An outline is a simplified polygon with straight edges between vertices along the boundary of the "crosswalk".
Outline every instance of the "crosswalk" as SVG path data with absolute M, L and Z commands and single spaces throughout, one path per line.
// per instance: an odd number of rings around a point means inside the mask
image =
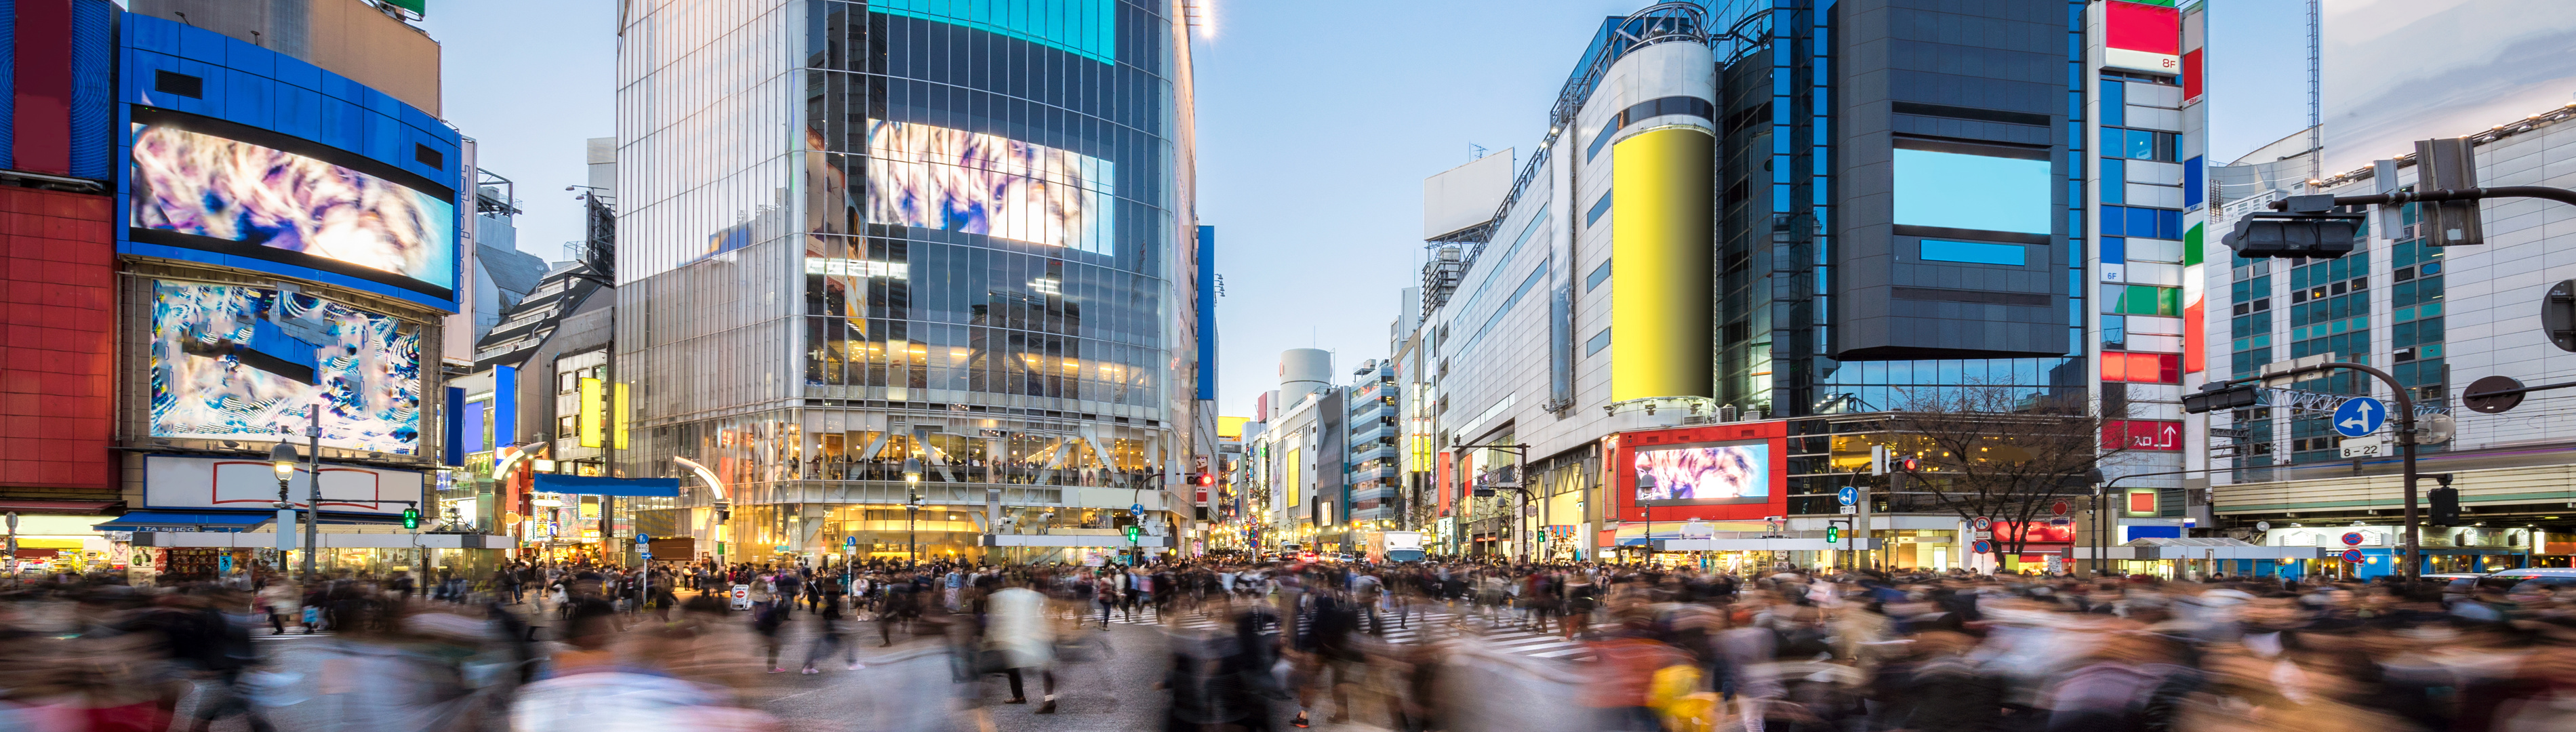
M 1567 640 L 1557 632 L 1532 630 L 1528 625 L 1508 617 L 1490 618 L 1441 610 L 1416 612 L 1401 620 L 1391 613 L 1379 618 L 1383 630 L 1377 636 L 1388 643 L 1421 643 L 1471 637 L 1497 652 L 1540 658 L 1575 660 L 1590 660 L 1589 648 L 1580 640 Z M 1232 622 L 1222 613 L 1185 612 L 1173 612 L 1170 625 L 1198 631 L 1231 630 Z M 1143 607 L 1131 614 L 1113 610 L 1109 615 L 1108 624 L 1166 626 L 1164 616 L 1154 608 Z M 1095 613 L 1085 619 L 1096 622 L 1101 617 Z M 1364 618 L 1364 627 L 1371 623 Z

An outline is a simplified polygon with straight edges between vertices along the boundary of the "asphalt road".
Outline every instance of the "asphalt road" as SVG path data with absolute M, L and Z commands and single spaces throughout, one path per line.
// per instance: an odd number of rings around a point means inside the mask
M 848 670 L 839 651 L 831 651 L 813 675 L 798 673 L 819 627 L 810 615 L 800 612 L 784 632 L 780 662 L 787 673 L 766 674 L 754 635 L 739 633 L 740 654 L 716 661 L 734 670 L 728 675 L 742 705 L 776 716 L 783 730 L 943 730 L 1007 732 L 1026 730 L 1160 730 L 1168 694 L 1155 688 L 1168 664 L 1167 635 L 1173 629 L 1214 627 L 1212 619 L 1180 618 L 1166 625 L 1151 617 L 1117 618 L 1105 629 L 1093 621 L 1081 632 L 1103 638 L 1108 651 L 1102 658 L 1058 665 L 1058 702 L 1055 714 L 1035 715 L 1041 695 L 1038 678 L 1025 678 L 1028 705 L 1003 704 L 1009 695 L 1003 676 L 988 676 L 969 688 L 950 682 L 937 638 L 908 639 L 898 632 L 892 647 L 881 647 L 875 622 L 855 623 L 856 652 L 865 669 Z M 347 641 L 330 634 L 270 636 L 263 627 L 253 637 L 276 670 L 301 675 L 312 698 L 293 705 L 265 710 L 281 730 L 350 730 L 346 708 L 355 697 L 340 694 L 355 684 L 381 681 L 348 678 Z M 1315 730 L 1371 730 L 1386 723 L 1365 712 L 1350 725 L 1329 725 L 1318 711 Z M 1294 704 L 1279 703 L 1274 729 L 1289 731 Z M 183 702 L 177 713 L 186 719 L 205 696 L 202 692 Z M 215 731 L 248 729 L 238 717 L 217 722 Z

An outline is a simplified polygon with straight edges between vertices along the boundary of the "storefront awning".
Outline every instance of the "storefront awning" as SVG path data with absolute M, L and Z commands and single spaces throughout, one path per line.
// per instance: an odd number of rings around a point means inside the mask
M 679 497 L 679 480 L 675 478 L 620 478 L 550 474 L 536 474 L 532 490 L 539 492 L 628 497 Z
M 94 529 L 102 531 L 193 531 L 236 532 L 270 522 L 273 518 L 272 514 L 173 512 L 155 511 L 133 511 L 108 522 L 93 525 Z

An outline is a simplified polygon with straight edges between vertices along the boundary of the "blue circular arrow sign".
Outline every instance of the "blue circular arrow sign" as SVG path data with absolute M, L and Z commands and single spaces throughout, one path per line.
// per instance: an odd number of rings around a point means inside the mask
M 1856 505 L 1858 494 L 1856 487 L 1846 486 L 1839 489 L 1837 496 L 1840 505 L 1847 506 Z
M 2342 402 L 2332 415 L 2332 424 L 2336 432 L 2345 437 L 2356 438 L 2368 436 L 2381 428 L 2387 417 L 2387 408 L 2377 399 L 2370 397 L 2356 397 Z

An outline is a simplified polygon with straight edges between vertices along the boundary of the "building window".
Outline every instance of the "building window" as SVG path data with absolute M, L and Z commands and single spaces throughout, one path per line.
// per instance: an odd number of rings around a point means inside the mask
M 203 99 L 203 79 L 197 76 L 164 71 L 155 71 L 155 91 L 193 98 Z
M 1586 291 L 1588 292 L 1596 288 L 1611 275 L 1611 261 L 1606 259 L 1586 276 Z
M 1600 217 L 1609 212 L 1612 202 L 1612 191 L 1606 191 L 1589 210 L 1586 216 L 1586 227 L 1596 224 Z
M 1587 340 L 1586 345 L 1586 356 L 1596 354 L 1609 344 L 1611 335 L 1611 329 L 1606 327 Z
M 2174 384 L 2180 383 L 2180 356 L 2175 354 L 2137 353 L 2104 353 L 2101 357 L 2102 381 L 2109 382 L 2149 383 Z

